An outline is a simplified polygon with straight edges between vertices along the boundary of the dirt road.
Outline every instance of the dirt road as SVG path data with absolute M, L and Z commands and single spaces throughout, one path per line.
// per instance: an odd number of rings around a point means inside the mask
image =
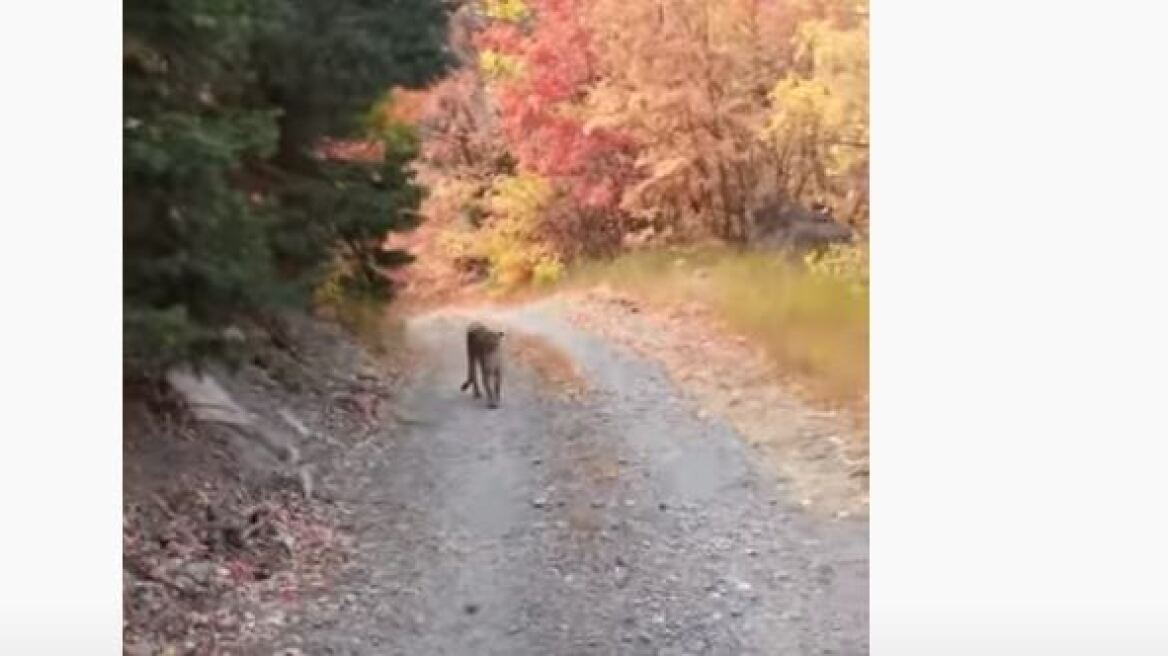
M 464 317 L 438 313 L 414 319 L 407 333 L 421 365 L 400 402 L 408 429 L 379 436 L 353 452 L 344 467 L 325 479 L 327 487 L 349 500 L 359 550 L 353 567 L 333 593 L 310 601 L 304 613 L 288 627 L 285 645 L 304 654 L 863 654 L 868 652 L 868 542 L 866 521 L 814 519 L 800 511 L 782 483 L 775 480 L 729 428 L 704 417 L 670 385 L 662 369 L 574 328 L 565 319 L 565 307 L 552 300 L 486 316 L 505 327 L 513 344 L 543 343 L 574 367 L 581 384 L 573 388 L 573 375 L 555 381 L 530 358 L 514 357 L 506 370 L 501 409 L 492 410 L 457 389 L 465 374 Z

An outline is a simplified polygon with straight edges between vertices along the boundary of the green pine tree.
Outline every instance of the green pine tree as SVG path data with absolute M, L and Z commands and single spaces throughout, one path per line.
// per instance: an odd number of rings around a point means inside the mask
M 363 116 L 392 85 L 419 85 L 440 74 L 446 62 L 442 47 L 446 12 L 439 0 L 404 0 L 392 3 L 356 0 L 127 0 L 124 6 L 124 338 L 127 369 L 141 372 L 217 353 L 219 328 L 239 317 L 309 300 L 308 292 L 341 264 L 345 267 L 344 292 L 383 295 L 389 290 L 378 268 L 408 259 L 379 249 L 386 231 L 411 228 L 422 195 L 406 169 L 417 147 L 406 127 L 373 130 Z M 311 156 L 321 137 L 383 139 L 385 155 L 380 163 L 322 161 Z

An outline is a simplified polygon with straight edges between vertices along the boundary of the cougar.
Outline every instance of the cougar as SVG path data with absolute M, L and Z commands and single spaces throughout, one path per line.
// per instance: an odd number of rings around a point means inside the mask
M 492 331 L 479 322 L 472 322 L 467 329 L 467 352 L 468 368 L 467 379 L 459 389 L 464 392 L 468 387 L 473 387 L 474 398 L 481 398 L 480 388 L 476 375 L 476 364 L 481 374 L 487 395 L 487 406 L 493 409 L 498 407 L 501 395 L 502 365 L 502 356 L 500 350 L 500 343 L 504 335 L 503 331 Z

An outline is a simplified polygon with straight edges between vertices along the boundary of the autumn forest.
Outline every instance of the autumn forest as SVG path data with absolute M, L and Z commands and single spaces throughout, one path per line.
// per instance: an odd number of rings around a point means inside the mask
M 869 308 L 869 16 L 863 0 L 125 0 L 122 42 L 122 636 L 126 654 L 327 653 L 868 653 L 867 573 Z
M 628 3 L 611 0 L 489 0 L 478 7 L 465 7 L 452 19 L 452 43 L 461 64 L 451 75 L 422 92 L 398 92 L 392 107 L 415 122 L 421 134 L 420 179 L 430 191 L 421 211 L 440 233 L 432 255 L 471 269 L 478 266 L 503 287 L 557 278 L 566 264 L 635 247 L 715 241 L 739 245 L 761 240 L 776 215 L 821 208 L 862 236 L 868 229 L 868 3 L 847 1 L 697 0 Z

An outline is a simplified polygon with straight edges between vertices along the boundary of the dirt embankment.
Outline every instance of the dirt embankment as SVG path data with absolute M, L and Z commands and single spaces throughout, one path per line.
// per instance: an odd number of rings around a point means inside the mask
M 133 654 L 205 654 L 246 653 L 250 645 L 268 643 L 290 619 L 301 600 L 324 588 L 348 556 L 345 506 L 334 498 L 329 484 L 330 463 L 361 445 L 375 431 L 393 427 L 390 405 L 400 377 L 400 365 L 375 360 L 337 328 L 313 320 L 290 318 L 288 341 L 282 348 L 258 330 L 247 335 L 250 358 L 237 370 L 213 368 L 202 375 L 188 374 L 175 386 L 127 388 L 124 404 L 123 464 L 123 596 L 125 653 Z M 209 389 L 214 403 L 195 405 Z

